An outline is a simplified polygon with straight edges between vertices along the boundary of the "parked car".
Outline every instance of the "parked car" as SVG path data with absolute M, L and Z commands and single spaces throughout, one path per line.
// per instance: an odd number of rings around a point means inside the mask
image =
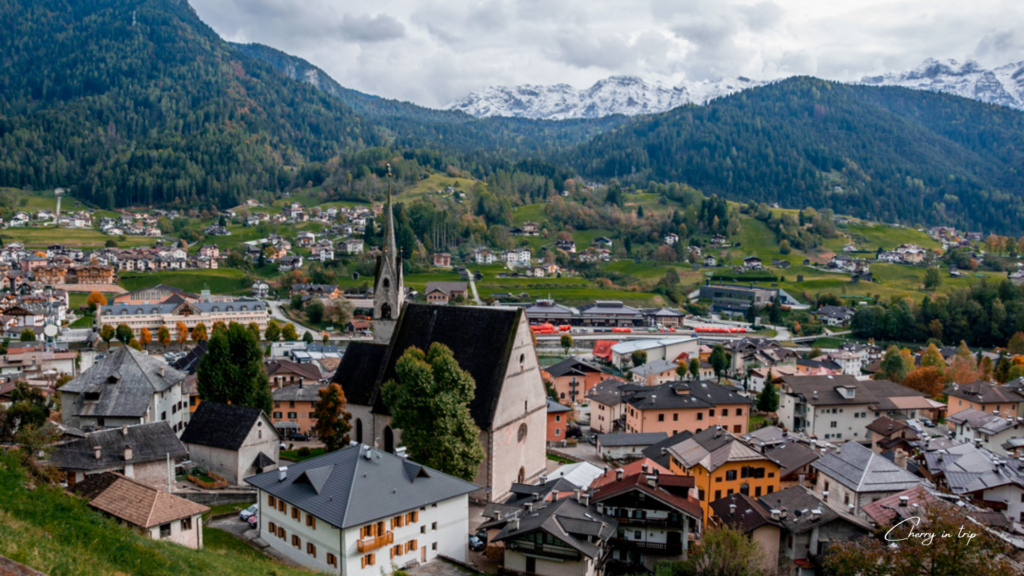
M 486 544 L 475 535 L 469 535 L 469 546 L 470 550 L 477 552 L 482 551 L 486 549 Z
M 258 518 L 255 514 L 251 516 L 246 520 L 250 528 L 254 528 L 257 527 L 258 523 Z
M 483 529 L 482 529 L 477 532 L 475 536 L 479 539 L 484 543 L 486 544 L 488 540 L 488 534 L 487 530 Z
M 920 421 L 924 426 L 929 427 L 935 427 L 935 425 L 933 421 L 929 419 L 925 418 L 921 418 Z
M 309 435 L 305 434 L 294 434 L 291 436 L 291 440 L 296 441 L 309 441 L 310 439 Z
M 258 511 L 258 504 L 253 504 L 239 513 L 240 520 L 247 520 L 251 517 L 255 516 Z

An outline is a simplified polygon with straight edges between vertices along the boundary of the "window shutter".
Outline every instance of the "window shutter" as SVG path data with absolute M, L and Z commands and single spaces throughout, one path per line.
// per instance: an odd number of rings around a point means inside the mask
M 371 553 L 370 556 L 370 565 L 375 565 L 375 554 Z
M 412 544 L 412 550 L 417 550 L 418 548 L 418 544 L 417 540 L 414 539 L 411 544 Z

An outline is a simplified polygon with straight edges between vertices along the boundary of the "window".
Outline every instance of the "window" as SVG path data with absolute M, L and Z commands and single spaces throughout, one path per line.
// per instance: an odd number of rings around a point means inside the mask
M 830 428 L 837 428 L 837 421 L 831 421 L 830 424 Z
M 306 518 L 306 526 L 310 527 L 315 530 L 316 528 L 316 518 L 313 516 L 307 513 Z
M 361 558 L 361 562 L 363 569 L 367 566 L 373 566 L 375 563 L 375 554 L 370 554 L 365 555 Z
M 293 506 L 291 514 L 292 519 L 301 520 L 301 513 L 299 509 Z
M 728 481 L 732 481 L 736 480 L 737 476 L 737 474 L 735 470 L 728 470 L 730 471 L 726 471 L 726 480 Z
M 736 416 L 742 416 L 743 414 L 743 409 L 741 408 L 737 408 L 736 411 Z
M 314 543 L 308 542 L 306 546 L 306 550 L 307 554 L 315 558 L 316 556 L 316 547 Z
M 755 486 L 755 497 L 760 497 L 762 494 L 762 490 L 761 486 Z
M 642 532 L 638 530 L 634 531 L 634 539 L 637 540 L 641 540 L 642 538 Z
M 703 420 L 703 412 L 698 412 L 697 415 L 697 420 L 699 421 Z
M 528 432 L 526 423 L 522 423 L 518 429 L 517 438 L 520 443 L 526 440 L 527 432 Z
M 267 503 L 268 501 L 268 506 L 271 508 L 275 508 L 277 503 L 277 499 L 273 496 L 268 494 Z
M 405 517 L 407 524 L 418 522 L 418 511 L 414 511 L 406 514 Z
M 435 551 L 437 550 L 437 543 L 435 542 L 433 543 L 432 544 L 431 549 Z M 1024 513 L 1021 514 L 1024 515 Z
M 337 557 L 332 553 L 327 553 L 327 560 L 326 560 L 328 565 L 333 567 L 337 567 Z
M 437 529 L 437 522 L 433 522 L 431 525 L 431 530 L 436 531 Z M 1022 502 L 1024 502 L 1024 495 L 1022 495 Z
M 180 527 L 181 531 L 188 531 L 192 529 L 192 518 L 188 517 L 181 520 L 181 525 Z
M 285 540 L 286 540 L 286 531 L 282 526 L 278 526 L 277 529 L 277 534 L 280 539 Z
M 159 534 L 160 538 L 166 538 L 171 536 L 171 525 L 172 524 L 169 523 L 160 525 L 159 530 Z
M 287 510 L 287 505 L 283 500 L 279 500 L 278 503 L 278 510 L 282 512 L 286 512 Z
M 402 545 L 395 545 L 390 548 L 389 552 L 392 559 L 402 554 Z
M 733 426 L 733 433 L 737 434 L 741 433 L 742 427 L 742 426 L 737 424 Z
M 277 530 L 276 528 L 276 524 L 273 522 L 269 522 L 268 525 L 268 531 L 273 534 L 276 534 Z
M 674 413 L 673 416 L 673 421 L 678 421 L 679 417 L 679 415 L 678 413 Z M 674 436 L 674 433 L 673 434 Z
M 556 427 L 554 436 L 559 437 L 560 435 L 560 429 L 557 428 Z
M 292 419 L 296 419 L 297 417 L 297 412 L 288 412 L 288 418 Z
M 273 418 L 278 419 L 282 418 L 282 412 L 273 412 Z
M 715 415 L 715 409 L 709 409 L 709 417 L 714 417 Z M 723 414 L 724 416 L 724 413 Z
M 427 526 L 425 525 L 423 526 L 421 526 L 420 531 L 421 534 L 425 534 L 427 531 Z
M 721 497 L 722 494 L 721 490 L 716 490 L 715 493 L 715 501 L 719 500 L 722 496 Z
M 660 422 L 664 422 L 664 414 L 659 414 L 658 417 L 658 421 Z
M 292 535 L 292 539 L 291 540 L 293 547 L 300 549 L 301 549 L 301 540 L 299 536 L 297 535 Z
M 769 485 L 767 488 L 767 493 L 773 493 L 774 489 L 772 485 Z
M 555 417 L 555 421 L 558 422 L 562 421 L 561 420 L 561 415 L 556 415 Z

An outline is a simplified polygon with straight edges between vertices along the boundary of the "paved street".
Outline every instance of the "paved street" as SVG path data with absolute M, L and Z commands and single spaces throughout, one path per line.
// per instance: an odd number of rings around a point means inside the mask
M 275 301 L 269 299 L 265 301 L 268 306 L 268 310 L 271 317 L 277 320 L 283 326 L 288 323 L 293 323 L 300 338 L 307 332 L 312 332 L 317 342 L 319 342 L 321 337 L 319 331 L 311 330 L 285 315 L 281 309 L 281 306 L 289 304 L 289 301 Z

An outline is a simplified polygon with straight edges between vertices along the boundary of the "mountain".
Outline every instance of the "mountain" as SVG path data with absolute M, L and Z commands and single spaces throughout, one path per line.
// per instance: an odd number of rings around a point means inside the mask
M 385 141 L 346 104 L 309 86 L 288 79 L 264 62 L 247 56 L 227 44 L 199 19 L 187 2 L 171 0 L 0 0 L 0 19 L 5 25 L 0 39 L 0 143 L 0 186 L 47 188 L 66 186 L 77 196 L 105 208 L 137 204 L 209 205 L 234 206 L 257 191 L 277 191 L 293 183 L 293 167 L 329 160 L 339 154 Z
M 493 86 L 476 91 L 447 105 L 445 109 L 462 111 L 477 117 L 492 117 L 497 116 L 540 119 L 595 118 L 617 114 L 630 116 L 664 112 L 686 104 L 705 104 L 714 99 L 761 86 L 767 82 L 740 77 L 712 81 L 684 82 L 674 87 L 667 87 L 659 83 L 650 84 L 635 76 L 616 76 L 599 81 L 588 89 L 578 90 L 566 84 L 550 85 Z M 899 86 L 912 89 L 947 93 L 988 103 L 1024 110 L 1024 61 L 986 70 L 973 60 L 960 64 L 953 60 L 943 62 L 930 59 L 910 71 L 867 77 L 852 83 L 873 86 Z
M 718 99 L 704 106 L 687 105 L 659 115 L 641 117 L 576 147 L 562 157 L 586 178 L 603 179 L 617 178 L 641 187 L 651 182 L 680 182 L 734 200 L 776 202 L 787 208 L 826 207 L 861 217 L 908 223 L 953 223 L 961 227 L 1019 235 L 1024 202 L 1024 114 L 1011 109 L 948 95 L 889 87 L 856 86 L 800 76 Z
M 630 116 L 663 112 L 690 103 L 703 104 L 710 100 L 764 84 L 742 77 L 709 82 L 685 82 L 673 87 L 667 87 L 659 83 L 650 84 L 635 76 L 616 76 L 599 81 L 588 89 L 578 90 L 566 84 L 547 86 L 530 85 L 489 87 L 475 92 L 446 106 L 447 110 L 458 110 L 477 117 L 490 117 L 495 116 L 557 120 L 601 117 L 619 114 Z
M 1008 64 L 989 70 L 982 68 L 977 62 L 970 60 L 961 64 L 954 60 L 942 62 L 932 59 L 927 59 L 920 66 L 908 71 L 861 78 L 859 84 L 871 86 L 899 86 L 912 89 L 946 93 L 993 104 L 1024 110 L 1024 61 Z

